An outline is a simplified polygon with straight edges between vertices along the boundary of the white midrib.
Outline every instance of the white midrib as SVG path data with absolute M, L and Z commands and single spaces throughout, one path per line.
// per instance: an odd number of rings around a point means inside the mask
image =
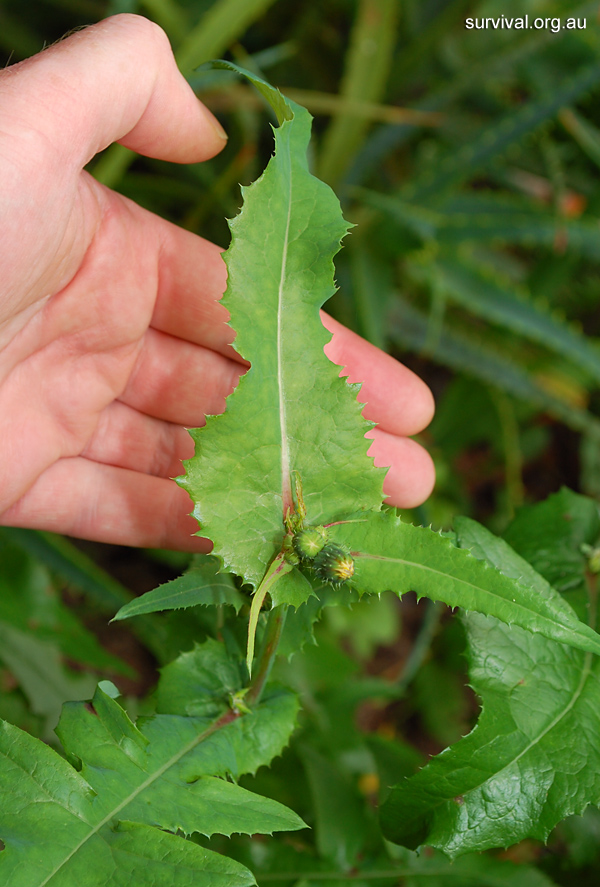
M 279 419 L 281 439 L 281 482 L 283 515 L 285 515 L 288 507 L 293 505 L 292 499 L 290 477 L 290 457 L 288 441 L 286 408 L 283 373 L 283 362 L 284 358 L 283 347 L 283 306 L 285 292 L 287 259 L 292 209 L 292 183 L 290 174 L 289 178 L 288 207 L 285 229 L 278 294 L 277 317 L 277 372 L 279 407 Z

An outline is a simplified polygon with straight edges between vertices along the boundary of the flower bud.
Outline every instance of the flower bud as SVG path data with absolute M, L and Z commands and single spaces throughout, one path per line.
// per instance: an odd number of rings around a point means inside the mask
M 324 547 L 328 540 L 328 530 L 320 525 L 315 527 L 306 527 L 295 534 L 293 538 L 293 543 L 294 549 L 299 557 L 303 561 L 312 561 Z
M 313 567 L 319 578 L 334 585 L 339 585 L 350 579 L 354 575 L 355 565 L 354 561 L 346 549 L 334 544 L 325 545 L 314 560 Z

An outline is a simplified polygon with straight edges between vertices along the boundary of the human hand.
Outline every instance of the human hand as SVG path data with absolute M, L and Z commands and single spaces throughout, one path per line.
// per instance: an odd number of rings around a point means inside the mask
M 181 473 L 181 460 L 192 456 L 194 446 L 185 428 L 203 425 L 205 413 L 218 413 L 246 366 L 232 348 L 226 310 L 217 302 L 225 286 L 225 267 L 216 246 L 157 217 L 96 182 L 82 167 L 114 140 L 150 157 L 185 163 L 210 159 L 226 143 L 220 125 L 195 97 L 176 68 L 165 34 L 145 18 L 121 14 L 73 35 L 35 57 L 0 72 L 0 268 L 0 524 L 49 530 L 104 542 L 202 551 L 210 544 L 198 537 L 187 494 L 168 479 Z M 370 451 L 378 465 L 391 465 L 385 488 L 391 504 L 408 507 L 425 499 L 433 484 L 433 466 L 427 452 L 405 436 L 419 432 L 430 420 L 433 408 L 430 391 L 413 373 L 324 315 L 324 323 L 335 335 L 326 352 L 335 362 L 349 367 L 351 381 L 365 381 L 360 397 L 369 401 L 364 415 L 379 422 Z

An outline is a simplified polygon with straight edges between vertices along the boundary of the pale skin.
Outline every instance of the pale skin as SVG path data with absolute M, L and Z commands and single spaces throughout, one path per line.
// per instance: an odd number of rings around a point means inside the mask
M 146 155 L 180 163 L 201 162 L 223 149 L 226 137 L 212 114 L 199 102 L 177 70 L 166 36 L 157 26 L 138 16 L 119 15 L 73 35 L 37 56 L 0 71 L 0 524 L 43 529 L 110 543 L 207 552 L 211 544 L 198 536 L 188 495 L 170 479 L 182 473 L 181 461 L 194 453 L 186 428 L 203 425 L 205 414 L 221 412 L 245 366 L 234 350 L 226 310 L 218 303 L 227 282 L 220 248 L 159 218 L 98 183 L 82 169 L 97 153 L 115 141 Z M 435 477 L 430 456 L 409 436 L 419 433 L 432 418 L 433 402 L 428 387 L 411 371 L 323 314 L 333 338 L 325 351 L 352 381 L 363 381 L 364 416 L 378 422 L 369 451 L 378 466 L 390 466 L 384 487 L 389 503 L 408 508 L 426 500 Z

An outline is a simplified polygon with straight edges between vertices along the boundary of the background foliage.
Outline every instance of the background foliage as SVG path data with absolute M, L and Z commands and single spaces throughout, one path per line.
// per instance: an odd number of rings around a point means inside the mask
M 534 0 L 517 4 L 455 0 L 303 0 L 292 5 L 281 0 L 30 0 L 25 11 L 17 0 L 0 4 L 0 44 L 5 62 L 27 57 L 69 30 L 120 11 L 138 12 L 159 21 L 170 37 L 181 67 L 231 134 L 227 149 L 209 164 L 179 168 L 112 147 L 89 166 L 94 175 L 150 209 L 225 246 L 229 236 L 224 219 L 237 214 L 240 188 L 256 178 L 273 148 L 263 104 L 241 83 L 212 83 L 192 70 L 206 59 L 222 54 L 264 75 L 315 115 L 312 168 L 337 190 L 347 219 L 358 224 L 336 262 L 340 290 L 328 307 L 338 318 L 409 364 L 431 384 L 438 402 L 437 417 L 422 439 L 436 458 L 439 482 L 434 496 L 411 518 L 444 529 L 455 513 L 469 514 L 501 533 L 520 505 L 534 503 L 565 485 L 594 497 L 600 493 L 598 256 L 600 128 L 597 100 L 600 84 L 598 4 Z M 238 858 L 261 876 L 258 883 L 318 883 L 320 871 L 329 876 L 379 867 L 376 883 L 400 883 L 381 868 L 373 807 L 391 785 L 472 728 L 479 708 L 466 686 L 463 627 L 435 605 L 385 597 L 330 610 L 318 628 L 319 643 L 281 669 L 303 697 L 307 720 L 293 747 L 268 772 L 263 768 L 247 785 L 292 807 L 314 830 L 283 841 L 239 839 Z M 173 577 L 187 562 L 186 556 L 81 545 L 40 533 L 0 530 L 0 716 L 51 742 L 62 701 L 89 697 L 99 675 L 113 679 L 129 696 L 130 715 L 145 710 L 147 692 L 156 682 L 156 669 L 216 630 L 222 612 L 203 607 L 164 616 L 138 616 L 130 628 L 105 624 L 118 608 L 134 595 Z M 503 856 L 469 855 L 451 870 L 438 854 L 396 859 L 407 867 L 400 884 L 482 884 L 527 878 L 527 884 L 597 883 L 599 815 L 593 810 L 565 821 L 544 844 L 527 840 Z M 587 28 L 569 32 L 464 29 L 465 16 L 525 15 L 585 18 Z M 300 839 L 311 857 L 311 869 L 297 872 Z M 297 646 L 310 639 L 298 622 Z

